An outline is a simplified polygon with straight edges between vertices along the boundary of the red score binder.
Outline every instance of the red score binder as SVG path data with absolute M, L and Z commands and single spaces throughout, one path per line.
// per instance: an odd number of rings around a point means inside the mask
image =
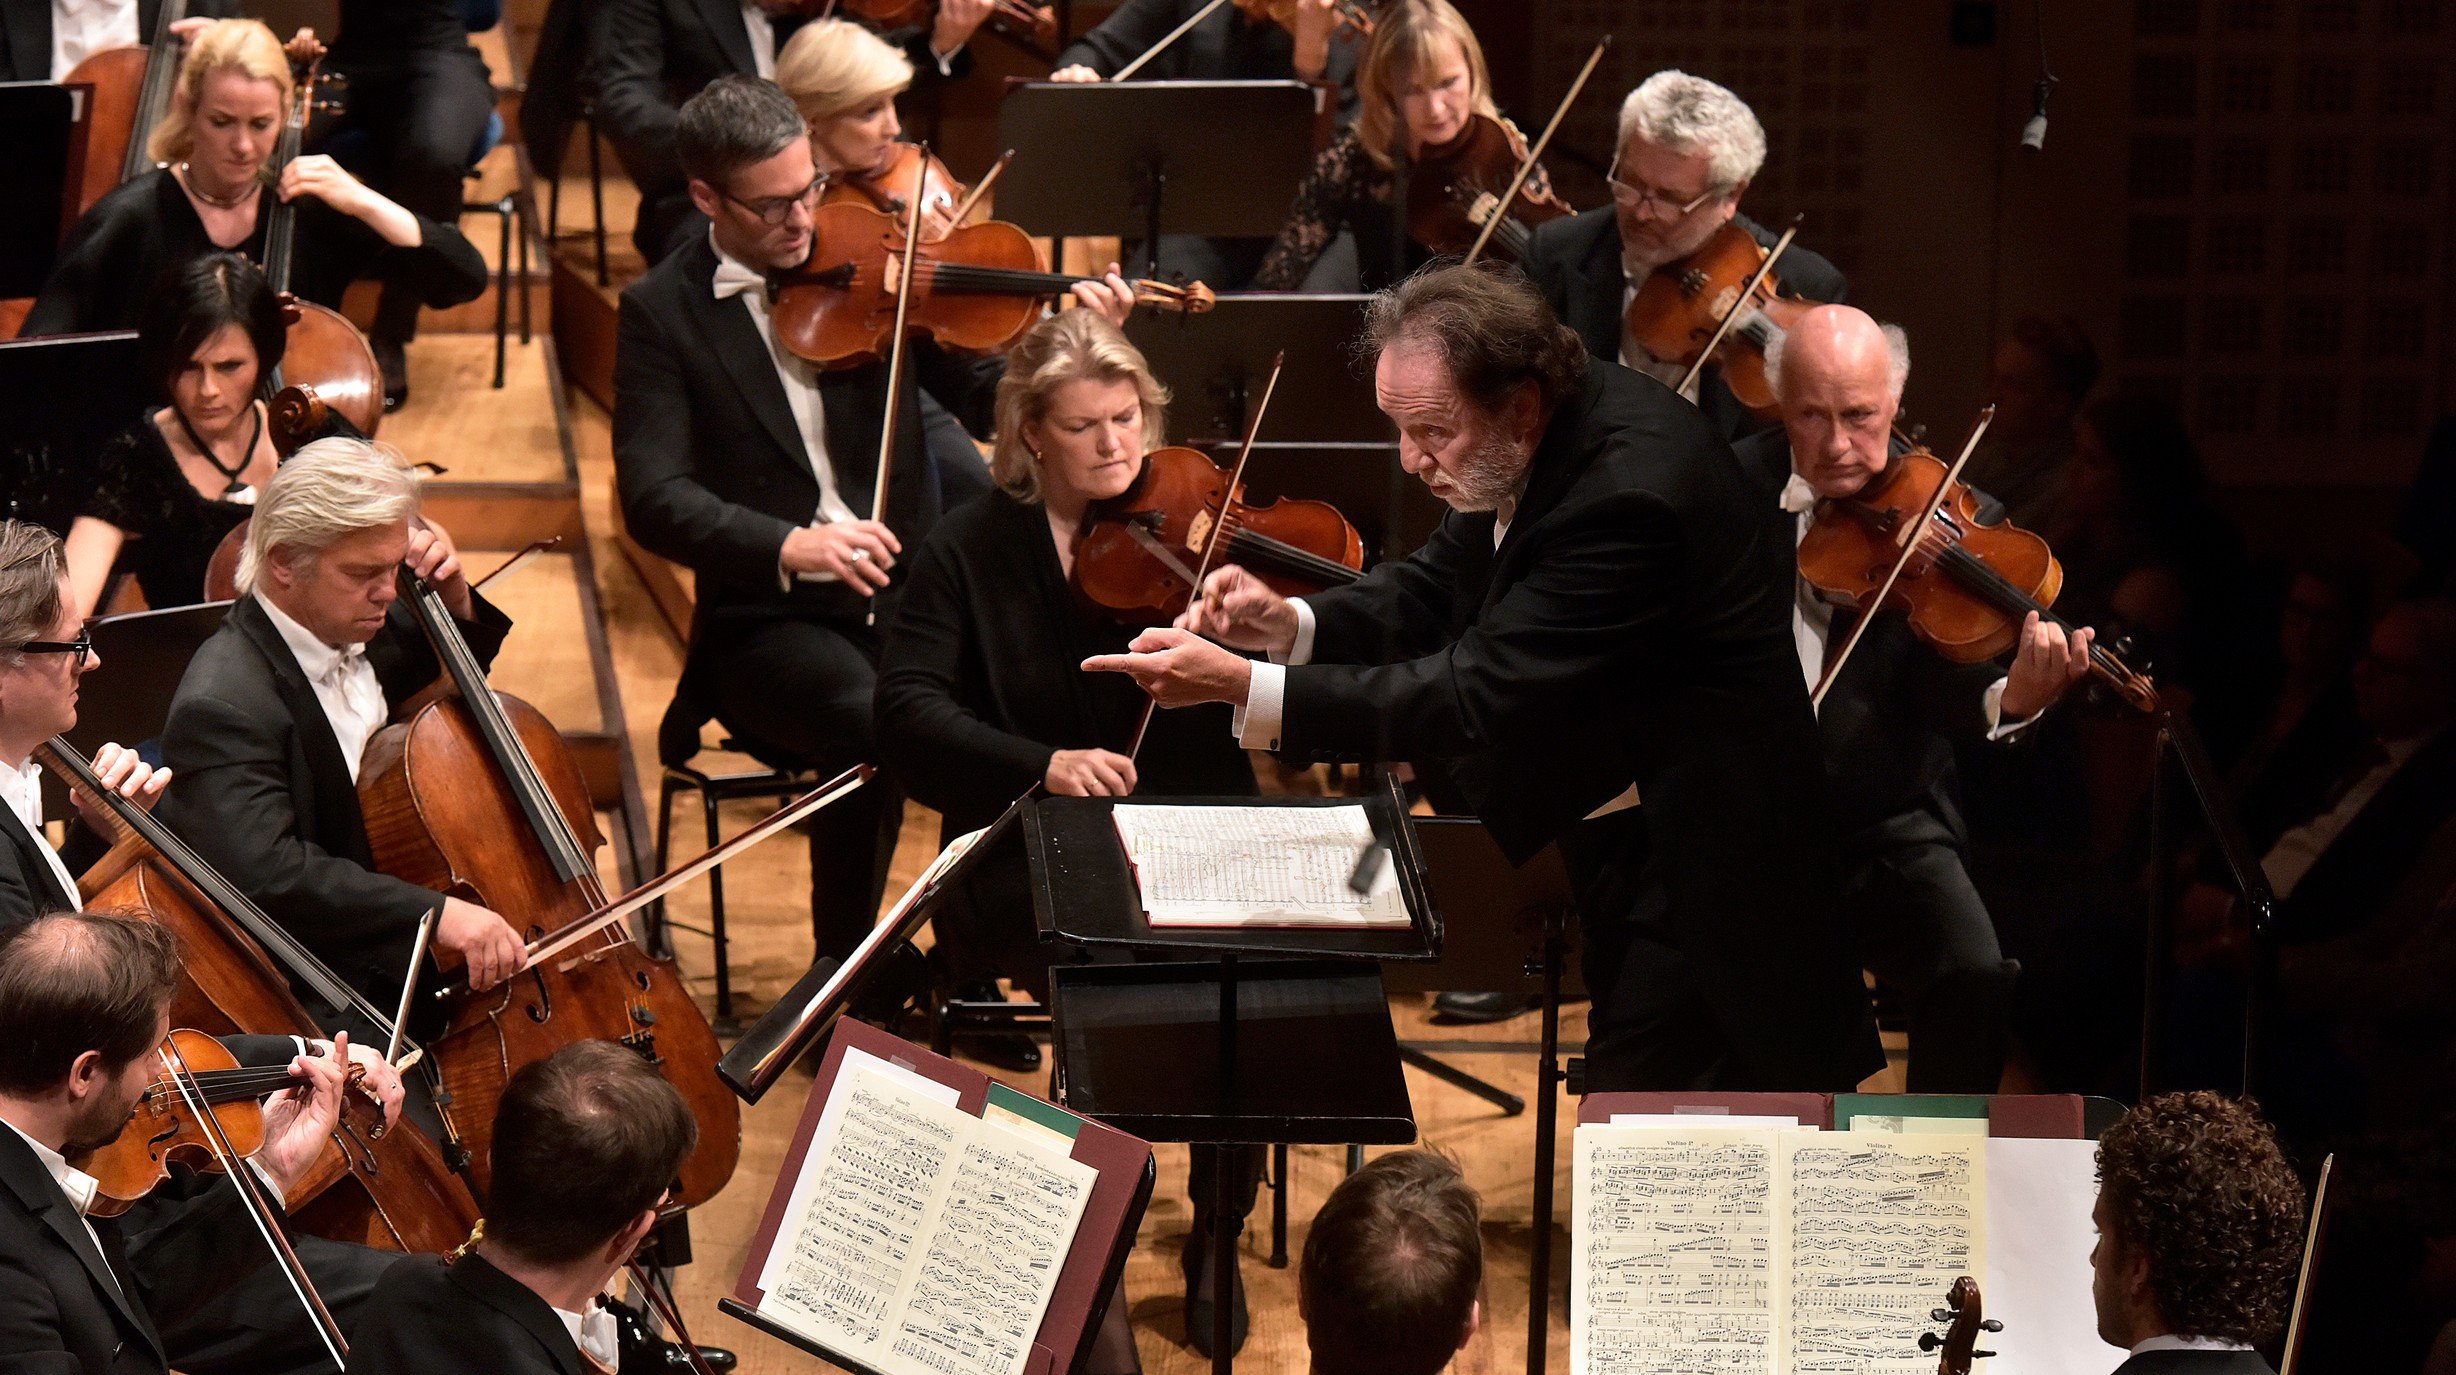
M 1025 1375 L 1071 1375 L 1087 1354 L 1130 1251 L 1154 1185 L 1155 1171 L 1151 1144 L 1092 1120 L 1049 1107 L 1070 1120 L 1076 1134 L 1071 1158 L 1098 1171 L 1025 1368 Z M 828 1348 L 760 1314 L 763 1295 L 756 1285 L 782 1227 L 784 1214 L 849 1049 L 858 1049 L 958 1091 L 959 1110 L 978 1117 L 987 1105 L 992 1081 L 987 1075 L 848 1016 L 833 1028 L 810 1094 L 732 1294 L 719 1300 L 720 1310 L 794 1346 L 860 1375 L 877 1375 L 869 1366 Z

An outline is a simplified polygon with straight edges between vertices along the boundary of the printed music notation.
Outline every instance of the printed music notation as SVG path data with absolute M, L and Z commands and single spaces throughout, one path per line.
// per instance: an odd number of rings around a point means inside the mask
M 1910 1340 L 1955 1275 L 1979 1273 L 1983 1239 L 1983 1137 L 1890 1137 L 1779 1128 L 1699 1129 L 1592 1124 L 1576 1131 L 1572 1274 L 1572 1365 L 1579 1375 L 1635 1375 L 1667 1370 L 1725 1375 L 1923 1375 L 1934 1364 Z
M 1137 882 L 1146 916 L 1152 926 L 1202 926 L 1406 928 L 1411 920 L 1399 892 L 1394 865 L 1382 865 L 1369 892 L 1359 895 L 1350 885 L 1362 850 L 1375 839 L 1367 812 L 1362 805 L 1319 807 L 1120 805 L 1111 813 Z
M 1016 1128 L 972 1116 L 893 1076 L 849 1063 L 837 1080 L 762 1277 L 761 1312 L 829 1348 L 892 1375 L 1021 1375 L 1097 1174 Z

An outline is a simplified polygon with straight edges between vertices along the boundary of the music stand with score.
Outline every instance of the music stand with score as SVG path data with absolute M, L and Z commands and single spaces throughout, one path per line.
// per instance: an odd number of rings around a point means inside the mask
M 41 82 L 0 82 L 0 127 L 9 133 L 0 143 L 0 299 L 36 296 L 53 267 L 59 247 L 77 217 L 77 195 L 85 160 L 86 126 L 81 117 L 91 99 L 92 87 Z
M 137 360 L 137 335 L 125 331 L 0 341 L 0 517 L 35 522 L 64 533 L 95 483 L 99 450 L 114 433 L 140 416 L 152 398 Z
M 1155 375 L 1167 380 L 1175 395 L 1172 416 L 1178 441 L 1241 440 L 1278 354 L 1287 355 L 1261 436 L 1266 441 L 1312 443 L 1391 443 L 1394 428 L 1374 402 L 1371 366 L 1353 355 L 1369 296 L 1346 294 L 1272 294 L 1221 295 L 1211 311 L 1198 315 L 1165 315 L 1139 311 L 1128 323 L 1127 334 L 1146 357 Z
M 997 215 L 1046 237 L 1140 235 L 1154 273 L 1162 234 L 1263 238 L 1277 234 L 1314 156 L 1313 129 L 1324 93 L 1294 79 L 1254 81 L 1136 81 L 1090 84 L 1032 82 L 1011 89 L 999 111 L 999 138 L 1029 175 L 1004 182 L 998 188 Z

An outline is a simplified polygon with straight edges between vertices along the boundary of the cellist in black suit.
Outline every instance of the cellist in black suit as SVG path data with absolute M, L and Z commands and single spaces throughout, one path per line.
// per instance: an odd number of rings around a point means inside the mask
M 739 739 L 831 773 L 869 757 L 877 630 L 866 622 L 875 597 L 880 621 L 890 616 L 901 585 L 898 560 L 955 504 L 990 488 L 978 459 L 959 470 L 941 463 L 923 437 L 919 390 L 925 386 L 976 433 L 986 433 L 1000 362 L 961 360 L 920 339 L 910 345 L 898 394 L 890 398 L 886 362 L 821 371 L 778 345 L 770 321 L 769 275 L 803 266 L 814 247 L 811 212 L 821 185 L 802 113 L 773 82 L 728 75 L 683 105 L 678 141 L 693 200 L 712 225 L 623 293 L 615 371 L 614 454 L 625 527 L 644 547 L 695 572 L 695 623 L 678 696 L 700 702 Z M 824 810 L 812 823 L 814 932 L 821 953 L 847 953 L 873 922 L 901 809 L 883 779 Z M 1132 305 L 1131 289 L 1117 276 L 1076 287 L 1077 298 L 1121 321 Z M 900 408 L 885 512 L 871 511 L 887 405 Z
M 1725 442 L 1667 387 L 1587 353 L 1515 271 L 1452 266 L 1424 271 L 1377 299 L 1367 318 L 1378 404 L 1399 425 L 1401 462 L 1452 509 L 1422 549 L 1341 589 L 1290 601 L 1236 566 L 1214 572 L 1180 628 L 1148 631 L 1128 655 L 1093 657 L 1086 669 L 1130 671 L 1166 707 L 1221 700 L 1242 708 L 1244 743 L 1314 758 L 1439 760 L 1506 854 L 1520 864 L 1556 840 L 1583 890 L 1590 1012 L 1588 1084 L 1613 1089 L 1847 1089 L 1882 1063 L 1848 930 L 1834 915 L 1836 876 L 1809 708 L 1787 630 L 1786 559 Z M 1188 631 L 1270 653 L 1276 663 L 1253 663 Z
M 2013 968 L 2003 960 L 1989 914 L 1966 870 L 1967 841 L 1954 765 L 1956 741 L 2003 740 L 2024 729 L 2088 672 L 2089 630 L 2071 633 L 2031 616 L 2009 663 L 1953 664 L 1916 637 L 1904 615 L 1880 613 L 1839 671 L 1818 710 L 1818 726 L 1841 838 L 1845 899 L 1866 965 L 1910 1002 L 1910 1092 L 1992 1093 L 2002 1076 Z M 1796 546 L 1810 526 L 1818 501 L 1853 498 L 1883 474 L 1909 361 L 1907 337 L 1850 306 L 1823 306 L 1806 313 L 1773 353 L 1782 424 L 1734 446 L 1742 469 L 1758 488 L 1777 541 Z M 1802 681 L 1813 689 L 1853 630 L 1857 613 L 1825 602 L 1792 565 L 1782 576 Z M 1981 519 L 1993 523 L 2002 511 L 1982 495 Z

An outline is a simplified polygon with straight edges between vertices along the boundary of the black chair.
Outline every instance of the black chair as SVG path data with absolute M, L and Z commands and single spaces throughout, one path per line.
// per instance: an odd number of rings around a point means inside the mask
M 710 771 L 693 762 L 705 751 L 700 732 L 715 715 L 687 664 L 657 731 L 657 744 L 662 773 L 654 866 L 659 873 L 669 868 L 672 813 L 676 796 L 690 791 L 699 797 L 707 847 L 720 843 L 720 808 L 725 801 L 745 798 L 789 800 L 822 782 L 814 770 L 761 745 L 726 737 L 716 748 L 750 757 L 760 767 L 726 772 Z M 738 1036 L 742 1028 L 733 1011 L 729 965 L 723 871 L 721 866 L 708 871 L 710 924 L 704 928 L 673 920 L 670 925 L 708 936 L 712 940 L 716 983 L 716 1031 L 723 1036 Z M 669 919 L 662 900 L 648 907 L 643 923 L 649 950 L 660 955 L 670 955 Z
M 578 119 L 586 130 L 593 219 L 592 228 L 596 285 L 606 287 L 610 282 L 605 214 L 601 142 L 594 119 L 595 107 L 593 98 L 583 97 L 578 107 Z M 559 210 L 561 195 L 560 168 L 550 179 L 547 213 L 547 242 L 559 243 Z
M 495 316 L 495 356 L 492 388 L 501 390 L 506 384 L 507 352 L 511 302 L 510 298 L 516 282 L 519 296 L 520 336 L 524 346 L 532 341 L 530 233 L 532 227 L 521 190 L 516 189 L 493 200 L 464 202 L 462 212 L 498 215 L 500 226 L 495 271 L 497 296 Z M 500 112 L 490 116 L 486 130 L 465 174 L 472 179 L 482 176 L 481 162 L 503 140 L 504 126 Z M 515 180 L 523 185 L 529 180 L 525 172 Z

